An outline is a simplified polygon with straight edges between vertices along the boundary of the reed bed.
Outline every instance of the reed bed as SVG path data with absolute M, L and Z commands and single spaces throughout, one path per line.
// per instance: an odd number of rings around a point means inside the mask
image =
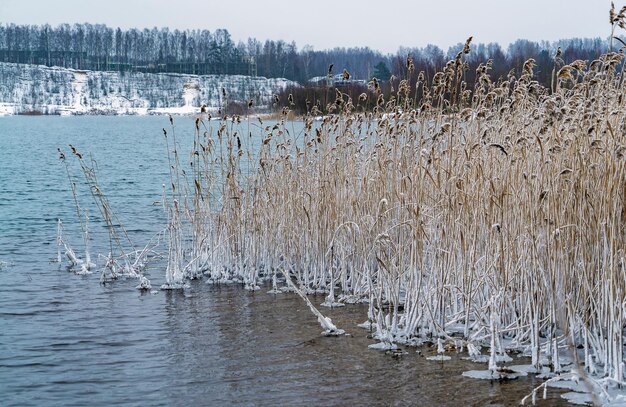
M 478 355 L 482 345 L 491 349 L 490 368 L 495 373 L 499 357 L 512 348 L 528 355 L 536 372 L 548 365 L 552 372 L 563 371 L 561 359 L 567 353 L 579 363 L 580 370 L 620 385 L 624 380 L 624 322 L 626 283 L 625 259 L 626 141 L 622 53 L 609 53 L 590 63 L 578 60 L 554 70 L 554 89 L 546 89 L 533 80 L 533 60 L 526 61 L 521 72 L 496 81 L 489 77 L 490 61 L 478 67 L 479 85 L 470 92 L 463 81 L 467 48 L 428 82 L 419 74 L 416 82 L 403 81 L 390 100 L 378 96 L 375 86 L 355 102 L 337 90 L 335 102 L 326 109 L 334 114 L 318 117 L 316 110 L 304 117 L 304 132 L 294 134 L 287 119 L 271 124 L 247 118 L 247 125 L 261 127 L 263 138 L 233 131 L 240 117 L 226 117 L 210 122 L 208 115 L 198 116 L 193 150 L 183 165 L 172 130 L 164 130 L 170 159 L 171 187 L 165 192 L 170 216 L 168 287 L 180 287 L 186 278 L 204 275 L 212 282 L 242 282 L 248 289 L 258 289 L 260 280 L 271 280 L 275 292 L 293 280 L 302 293 L 325 292 L 325 305 L 363 301 L 369 303 L 368 324 L 382 343 L 418 344 L 425 338 L 437 338 Z M 408 99 L 409 86 L 415 86 L 421 98 Z
M 463 58 L 470 50 L 471 38 L 463 51 L 430 80 L 415 72 L 407 58 L 408 78 L 385 100 L 376 81 L 355 101 L 339 90 L 323 116 L 318 106 L 302 118 L 304 130 L 297 133 L 288 118 L 290 106 L 283 108 L 283 118 L 271 123 L 256 118 L 222 117 L 213 121 L 207 112 L 197 118 L 192 151 L 181 153 L 173 120 L 164 133 L 170 170 L 170 185 L 164 188 L 164 207 L 169 216 L 166 236 L 169 243 L 165 288 L 183 288 L 187 279 L 203 277 L 213 283 L 240 283 L 255 291 L 264 280 L 272 283 L 272 292 L 324 293 L 326 307 L 365 301 L 369 306 L 366 324 L 384 349 L 436 340 L 441 353 L 452 348 L 478 358 L 483 347 L 488 348 L 490 378 L 507 378 L 500 365 L 509 350 L 530 356 L 530 371 L 556 374 L 569 370 L 569 375 L 588 379 L 601 401 L 609 400 L 609 387 L 624 385 L 624 321 L 626 309 L 626 124 L 623 53 L 609 53 L 596 60 L 563 63 L 556 54 L 553 85 L 548 90 L 533 79 L 534 60 L 528 60 L 519 72 L 497 79 L 490 77 L 491 61 L 477 66 L 477 88 L 468 90 L 463 75 L 470 68 Z M 307 300 L 326 332 L 338 330 Z

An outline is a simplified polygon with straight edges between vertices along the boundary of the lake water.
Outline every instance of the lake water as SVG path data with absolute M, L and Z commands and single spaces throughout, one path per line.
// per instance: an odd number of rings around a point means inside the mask
M 422 356 L 409 347 L 406 355 L 399 358 L 366 348 L 373 342 L 356 324 L 367 319 L 364 306 L 349 306 L 334 310 L 322 309 L 351 336 L 328 338 L 320 336 L 321 328 L 302 300 L 293 294 L 273 295 L 247 291 L 238 286 L 210 286 L 195 280 L 187 290 L 141 294 L 136 288 L 137 280 L 122 280 L 100 286 L 98 273 L 78 277 L 56 262 L 56 219 L 64 219 L 66 237 L 76 249 L 82 249 L 78 223 L 65 167 L 58 160 L 57 148 L 73 144 L 84 154 L 91 152 L 98 165 L 100 182 L 112 206 L 136 243 L 143 244 L 165 226 L 163 208 L 157 204 L 168 175 L 162 128 L 170 126 L 166 117 L 0 117 L 0 406 L 220 405 L 381 405 L 452 406 L 515 405 L 540 382 L 528 377 L 505 383 L 472 380 L 461 377 L 463 370 L 487 368 L 462 360 L 460 355 L 452 355 L 452 360 L 444 363 L 425 360 L 435 348 L 421 348 Z M 90 211 L 94 253 L 106 253 L 106 232 L 84 187 L 77 181 L 81 204 Z M 193 139 L 194 121 L 190 118 L 176 118 L 177 134 L 182 143 Z M 165 282 L 163 265 L 155 264 L 147 271 L 154 288 Z M 541 406 L 567 405 L 553 389 Z M 314 304 L 322 303 L 323 297 L 312 297 Z

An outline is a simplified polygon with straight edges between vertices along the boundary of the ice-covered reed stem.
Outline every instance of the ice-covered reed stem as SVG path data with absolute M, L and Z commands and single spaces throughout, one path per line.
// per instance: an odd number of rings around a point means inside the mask
M 299 296 L 303 299 L 309 308 L 316 317 L 321 326 L 324 330 L 321 334 L 328 336 L 336 336 L 343 335 L 345 331 L 336 327 L 332 322 L 332 321 L 329 317 L 325 317 L 311 302 L 303 292 L 294 285 L 289 276 L 287 271 L 283 271 L 283 274 L 287 283 L 294 291 Z
M 492 372 L 496 372 L 498 368 L 497 363 L 497 348 L 498 328 L 496 322 L 496 314 L 495 309 L 491 309 L 489 319 L 490 317 L 490 352 L 489 365 L 488 367 Z
M 83 240 L 85 249 L 86 263 L 77 258 L 74 251 L 64 242 L 66 249 L 66 254 L 70 262 L 70 265 L 81 265 L 81 271 L 88 271 L 93 265 L 90 260 L 88 229 L 88 225 L 83 220 L 82 210 L 81 209 L 78 200 L 75 181 L 70 171 L 69 166 L 64 153 L 58 148 L 60 162 L 61 161 L 63 163 L 68 180 L 71 189 L 74 205 L 81 229 L 81 233 Z M 59 230 L 58 239 L 62 242 L 60 232 L 61 225 L 59 219 Z M 87 219 L 87 214 L 85 211 L 85 219 Z
M 101 282 L 105 283 L 108 279 L 115 279 L 122 275 L 134 278 L 143 277 L 143 271 L 147 264 L 149 255 L 154 254 L 150 242 L 141 251 L 136 249 L 121 221 L 113 211 L 106 196 L 103 192 L 97 177 L 97 166 L 92 157 L 88 162 L 74 146 L 69 144 L 72 154 L 78 161 L 91 196 L 100 213 L 108 231 L 110 252 L 105 258 L 105 264 L 102 270 Z M 64 243 L 67 254 L 72 264 L 81 266 L 80 274 L 88 274 L 96 265 L 92 261 L 90 250 L 89 223 L 88 211 L 85 209 L 85 218 L 83 222 L 77 194 L 76 185 L 72 176 L 64 153 L 59 149 L 60 159 L 64 163 L 70 184 L 77 214 L 79 218 L 85 246 L 85 261 L 78 259 L 73 251 Z
M 180 217 L 178 201 L 174 200 L 174 204 L 169 210 L 169 219 L 167 231 L 168 239 L 168 254 L 166 270 L 166 283 L 161 287 L 164 289 L 184 288 L 184 265 L 183 244 L 182 227 Z
M 83 265 L 84 271 L 88 271 L 96 267 L 96 264 L 91 261 L 90 245 L 89 228 L 89 220 L 88 211 L 86 208 L 85 213 L 84 233 L 85 239 L 85 260 Z
M 63 246 L 64 253 L 67 258 L 69 262 L 70 267 L 79 266 L 80 268 L 74 271 L 78 274 L 83 274 L 81 275 L 89 274 L 89 268 L 88 266 L 93 263 L 86 262 L 81 259 L 77 256 L 72 248 L 63 239 L 63 228 L 61 220 L 59 218 L 57 225 L 57 262 L 62 263 L 61 248 Z
M 61 219 L 58 219 L 57 226 L 57 236 L 56 240 L 57 246 L 57 262 L 61 264 L 62 260 L 61 249 L 63 245 L 62 234 L 62 223 Z
M 184 277 L 183 273 L 184 267 L 183 227 L 181 219 L 181 200 L 184 200 L 183 205 L 186 205 L 186 198 L 181 190 L 178 149 L 172 115 L 169 118 L 171 129 L 172 145 L 171 149 L 167 130 L 163 128 L 163 133 L 166 143 L 166 148 L 170 181 L 169 188 L 164 188 L 163 195 L 163 204 L 168 216 L 167 232 L 168 252 L 166 271 L 165 276 L 167 282 L 160 288 L 167 289 L 172 289 L 183 288 L 184 284 Z

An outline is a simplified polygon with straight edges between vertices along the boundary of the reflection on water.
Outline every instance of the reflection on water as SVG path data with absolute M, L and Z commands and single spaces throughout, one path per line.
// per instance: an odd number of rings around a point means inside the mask
M 140 294 L 133 279 L 99 286 L 97 275 L 78 277 L 52 261 L 56 256 L 56 218 L 64 218 L 68 237 L 78 246 L 80 242 L 72 201 L 63 167 L 58 163 L 56 149 L 71 143 L 93 154 L 98 163 L 103 187 L 111 203 L 140 245 L 161 229 L 164 222 L 162 209 L 152 203 L 160 198 L 161 186 L 167 178 L 161 127 L 168 126 L 166 117 L 122 117 L 28 118 L 0 118 L 0 262 L 0 375 L 0 406 L 221 405 L 414 405 L 419 406 L 514 405 L 537 384 L 531 377 L 508 383 L 477 381 L 461 377 L 461 371 L 486 367 L 461 360 L 456 354 L 450 362 L 431 362 L 411 349 L 400 359 L 369 348 L 368 332 L 355 326 L 366 318 L 364 306 L 352 306 L 326 311 L 336 324 L 352 335 L 336 338 L 320 336 L 321 328 L 302 300 L 295 296 L 247 292 L 238 286 L 213 287 L 195 281 L 187 291 Z M 98 219 L 93 219 L 94 252 L 106 252 L 104 230 L 98 230 Z M 164 269 L 156 264 L 149 271 L 154 287 L 163 283 Z M 192 119 L 179 119 L 180 139 L 184 141 L 184 130 L 194 128 Z M 552 389 L 543 405 L 566 405 Z M 435 350 L 422 349 L 426 357 Z M 322 296 L 312 300 L 319 305 Z

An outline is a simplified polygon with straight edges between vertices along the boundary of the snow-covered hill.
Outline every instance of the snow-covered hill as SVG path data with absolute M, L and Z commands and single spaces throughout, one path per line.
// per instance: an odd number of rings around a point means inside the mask
M 269 107 L 272 102 L 272 95 L 278 93 L 287 86 L 296 84 L 285 79 L 271 79 L 238 75 L 211 75 L 203 76 L 165 73 L 159 74 L 83 71 L 54 67 L 8 63 L 0 63 L 0 115 L 37 113 L 48 114 L 156 114 L 162 113 L 185 114 L 198 112 L 203 104 L 215 111 L 234 101 L 247 107 L 248 100 L 253 100 L 255 108 Z M 222 89 L 227 93 L 225 98 Z

